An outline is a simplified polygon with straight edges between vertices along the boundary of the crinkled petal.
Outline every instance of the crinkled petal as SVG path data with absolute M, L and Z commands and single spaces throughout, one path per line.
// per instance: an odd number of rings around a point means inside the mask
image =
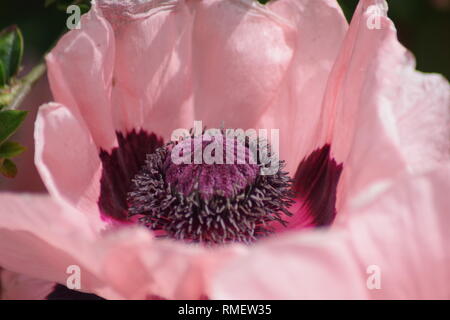
M 192 120 L 202 120 L 205 126 L 216 127 L 223 124 L 227 127 L 281 129 L 282 153 L 292 171 L 306 154 L 319 147 L 314 138 L 318 136 L 317 128 L 320 121 L 320 106 L 327 78 L 347 28 L 347 23 L 338 5 L 333 1 L 325 0 L 279 1 L 263 6 L 252 0 L 221 1 L 217 0 L 195 1 L 126 1 L 96 0 L 88 16 L 82 20 L 81 30 L 71 32 L 50 55 L 49 62 L 60 56 L 58 63 L 49 63 L 49 70 L 56 75 L 51 87 L 73 98 L 63 102 L 71 106 L 77 104 L 83 116 L 87 115 L 87 99 L 91 100 L 96 120 L 101 120 L 111 112 L 115 129 L 125 132 L 142 128 L 168 139 L 173 129 L 192 126 Z M 78 90 L 72 82 L 77 78 L 71 75 L 64 78 L 69 84 L 57 86 L 64 68 L 81 70 L 90 69 L 97 71 L 83 75 L 86 79 L 84 86 L 103 77 L 95 96 L 88 90 Z M 88 66 L 79 59 L 71 59 L 79 51 L 82 40 L 86 43 L 82 53 L 92 66 Z M 104 105 L 110 96 L 110 109 Z M 99 48 L 92 47 L 91 43 L 99 43 Z M 97 134 L 92 135 L 97 142 Z
M 65 284 L 69 276 L 67 272 L 69 266 L 76 265 L 82 269 L 81 280 L 82 290 L 96 290 L 101 288 L 105 285 L 98 279 L 98 261 L 92 250 L 92 244 L 98 236 L 85 216 L 71 208 L 58 203 L 49 196 L 1 193 L 0 198 L 1 208 L 0 231 L 0 265 L 4 268 L 34 278 Z
M 287 161 L 287 171 L 294 175 L 299 163 L 315 150 L 331 142 L 321 138 L 327 124 L 333 121 L 332 117 L 326 117 L 321 111 L 323 97 L 325 93 L 326 85 L 332 67 L 342 45 L 348 26 L 347 22 L 337 2 L 330 0 L 285 0 L 269 2 L 269 8 L 280 17 L 284 17 L 295 29 L 292 40 L 294 48 L 292 58 L 283 78 L 272 91 L 272 98 L 261 115 L 255 128 L 280 129 L 280 152 L 281 158 Z
M 195 118 L 205 121 L 208 126 L 218 127 L 224 122 L 225 127 L 238 128 L 254 128 L 258 120 L 275 96 L 292 60 L 295 48 L 296 29 L 289 21 L 278 16 L 268 9 L 251 0 L 233 1 L 207 0 L 195 3 L 195 17 L 192 33 L 192 71 L 195 111 Z
M 347 222 L 330 229 L 301 233 L 294 233 L 260 243 L 244 257 L 235 261 L 217 276 L 212 287 L 211 297 L 217 299 L 415 299 L 450 299 L 450 254 L 448 226 L 450 222 L 449 208 L 450 200 L 447 193 L 450 187 L 450 167 L 446 166 L 423 176 L 403 178 L 390 189 L 374 201 L 359 209 L 357 214 L 350 214 Z
M 223 266 L 228 261 L 245 252 L 245 248 L 234 246 L 226 248 L 212 248 L 208 249 L 201 246 L 188 245 L 171 241 L 159 240 L 154 239 L 145 229 L 129 228 L 112 234 L 104 239 L 100 247 L 104 247 L 103 252 L 103 273 L 107 282 L 112 285 L 114 289 L 127 299 L 195 299 L 206 298 L 209 291 L 210 280 L 215 272 Z
M 411 54 L 398 42 L 394 25 L 386 16 L 387 6 L 385 0 L 362 0 L 359 5 L 352 20 L 350 28 L 329 80 L 324 102 L 324 117 L 334 119 L 329 128 L 326 139 L 331 141 L 333 154 L 337 161 L 344 163 L 344 171 L 341 179 L 338 197 L 339 207 L 345 204 L 345 199 L 357 199 L 356 195 L 370 185 L 373 196 L 389 185 L 389 181 L 406 170 L 415 173 L 423 172 L 450 159 L 450 85 L 442 76 L 434 74 L 425 74 L 415 71 L 415 61 Z
M 39 111 L 35 126 L 35 138 L 36 144 L 35 163 L 47 188 L 52 195 L 63 199 L 86 213 L 94 225 L 102 226 L 98 211 L 97 202 L 100 191 L 100 181 L 101 165 L 96 146 L 86 125 L 74 116 L 68 108 L 59 104 L 51 103 L 41 107 Z
M 0 265 L 4 268 L 34 278 L 66 285 L 70 282 L 75 268 L 79 270 L 81 291 L 95 294 L 108 299 L 152 299 L 158 297 L 169 299 L 196 299 L 205 297 L 213 274 L 229 260 L 247 251 L 239 245 L 221 249 L 208 249 L 204 247 L 156 239 L 147 229 L 140 227 L 127 227 L 112 229 L 99 233 L 91 227 L 89 219 L 69 206 L 58 203 L 48 196 L 4 194 L 0 193 L 1 214 L 0 225 Z
M 200 120 L 208 127 L 218 127 L 223 123 L 229 127 L 244 128 L 253 127 L 260 115 L 276 92 L 292 58 L 295 31 L 288 22 L 277 18 L 270 11 L 250 0 L 232 1 L 209 0 L 205 1 L 127 1 L 122 3 L 106 0 L 97 0 L 95 5 L 112 26 L 115 35 L 116 51 L 114 74 L 114 86 L 112 94 L 117 126 L 127 130 L 141 127 L 169 139 L 172 130 L 181 127 L 191 127 L 194 120 Z
M 112 104 L 115 127 L 123 133 L 142 128 L 150 132 L 155 132 L 166 139 L 170 138 L 172 130 L 185 127 L 190 128 L 193 123 L 193 112 L 191 102 L 192 91 L 191 78 L 191 52 L 192 45 L 191 40 L 193 16 L 183 1 L 97 1 L 93 4 L 108 21 L 112 28 L 116 46 L 113 77 Z
M 84 15 L 80 22 L 82 28 L 72 30 L 63 36 L 55 47 L 46 57 L 49 81 L 55 101 L 68 107 L 74 115 L 84 120 L 97 146 L 107 149 L 115 145 L 116 141 L 115 131 L 113 125 L 110 98 L 112 83 L 112 77 L 115 55 L 114 37 L 109 23 L 103 18 L 96 14 L 95 10 L 91 10 L 88 14 Z

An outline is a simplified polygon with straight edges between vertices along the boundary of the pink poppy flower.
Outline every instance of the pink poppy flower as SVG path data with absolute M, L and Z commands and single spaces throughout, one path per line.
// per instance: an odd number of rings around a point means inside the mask
M 447 208 L 450 204 L 446 195 L 450 182 L 450 92 L 448 82 L 440 76 L 416 73 L 413 57 L 398 43 L 394 26 L 386 16 L 385 1 L 362 0 L 349 27 L 336 1 L 329 0 L 279 0 L 263 6 L 251 0 L 157 1 L 127 1 L 97 0 L 81 21 L 81 29 L 68 32 L 47 57 L 49 81 L 56 101 L 40 107 L 35 129 L 36 150 L 35 161 L 50 196 L 0 194 L 0 265 L 5 269 L 38 279 L 67 284 L 69 266 L 77 266 L 82 271 L 79 290 L 112 299 L 188 298 L 450 298 L 450 256 Z M 175 168 L 168 156 L 171 146 L 164 145 L 176 128 L 190 128 L 196 119 L 208 127 L 280 129 L 280 157 L 287 165 L 272 177 L 259 178 L 251 165 L 227 169 L 190 165 Z M 381 286 L 370 287 L 366 276 L 373 266 L 381 272 Z M 292 177 L 293 203 L 290 207 L 290 186 L 287 176 Z

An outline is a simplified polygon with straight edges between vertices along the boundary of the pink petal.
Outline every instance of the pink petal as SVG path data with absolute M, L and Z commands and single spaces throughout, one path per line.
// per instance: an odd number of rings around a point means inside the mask
M 68 277 L 67 268 L 72 265 L 78 265 L 82 271 L 81 281 L 83 290 L 96 290 L 105 286 L 96 275 L 98 270 L 97 256 L 93 253 L 92 245 L 97 236 L 86 217 L 80 213 L 57 203 L 48 196 L 26 195 L 17 195 L 5 193 L 0 193 L 1 212 L 0 227 L 0 265 L 4 268 L 34 278 L 65 284 Z
M 377 0 L 365 0 L 360 2 L 327 86 L 323 108 L 325 118 L 335 119 L 330 126 L 325 139 L 331 140 L 335 158 L 344 164 L 344 171 L 341 179 L 338 200 L 341 207 L 345 201 L 376 181 L 378 190 L 383 190 L 383 185 L 388 185 L 389 180 L 406 170 L 417 173 L 425 171 L 450 158 L 450 92 L 448 82 L 440 75 L 416 73 L 414 57 L 398 42 L 394 25 L 386 16 L 383 7 L 385 1 Z M 380 28 L 369 29 L 368 24 L 376 23 L 375 13 L 379 13 Z
M 356 214 L 349 214 L 349 221 L 330 230 L 290 234 L 258 244 L 248 255 L 236 261 L 228 268 L 218 275 L 212 287 L 211 297 L 217 299 L 416 299 L 450 299 L 450 248 L 448 244 L 450 240 L 450 234 L 447 227 L 450 223 L 448 212 L 450 200 L 447 194 L 450 187 L 450 167 L 447 166 L 423 176 L 402 179 L 391 189 L 369 204 L 360 208 Z M 372 286 L 374 268 L 380 271 L 380 288 Z
M 101 166 L 96 147 L 87 128 L 84 123 L 74 117 L 70 110 L 64 106 L 55 103 L 51 103 L 41 107 L 39 111 L 35 126 L 35 138 L 36 144 L 35 163 L 47 188 L 51 194 L 68 202 L 86 212 L 93 224 L 101 225 L 100 216 L 98 212 L 97 202 L 100 190 L 99 179 L 100 181 Z
M 229 260 L 245 251 L 242 247 L 232 247 L 214 250 L 169 241 L 155 240 L 150 232 L 145 228 L 133 227 L 118 229 L 111 229 L 100 234 L 91 225 L 90 221 L 80 212 L 56 202 L 48 196 L 19 195 L 0 193 L 1 214 L 0 225 L 0 265 L 4 268 L 34 278 L 59 283 L 65 285 L 70 275 L 68 266 L 79 266 L 81 273 L 81 291 L 96 294 L 109 299 L 127 298 L 142 299 L 161 297 L 170 299 L 183 298 L 196 299 L 205 297 L 212 274 Z
M 111 100 L 114 116 L 115 127 L 124 132 L 142 128 L 162 136 L 167 140 L 174 129 L 182 127 L 190 128 L 193 124 L 192 91 L 191 53 L 192 49 L 191 36 L 192 22 L 193 18 L 184 1 L 165 2 L 161 1 L 133 1 L 129 2 L 105 1 L 97 1 L 96 5 L 101 15 L 105 16 L 112 28 L 116 47 L 114 60 L 113 85 Z
M 107 282 L 112 285 L 114 289 L 127 299 L 153 299 L 157 298 L 172 299 L 193 299 L 206 298 L 205 294 L 208 290 L 208 286 L 214 272 L 225 265 L 227 261 L 246 251 L 238 246 L 234 247 L 209 249 L 200 246 L 188 245 L 171 241 L 152 239 L 150 233 L 143 229 L 129 228 L 115 233 L 104 239 L 103 247 L 107 248 L 103 257 L 104 265 L 103 273 Z
M 97 146 L 108 149 L 114 145 L 116 138 L 112 120 L 110 98 L 114 57 L 114 37 L 108 23 L 95 13 L 92 9 L 88 14 L 84 15 L 81 20 L 82 28 L 73 30 L 64 35 L 57 45 L 47 57 L 48 75 L 55 101 L 68 107 L 76 117 L 84 120 Z
M 330 141 L 321 138 L 322 131 L 326 129 L 326 124 L 332 121 L 332 117 L 324 117 L 321 113 L 321 106 L 326 87 L 326 83 L 345 36 L 348 26 L 347 22 L 337 2 L 325 0 L 312 1 L 308 0 L 285 0 L 281 1 L 270 1 L 269 6 L 272 11 L 288 20 L 295 29 L 294 38 L 294 50 L 292 58 L 283 79 L 279 84 L 269 106 L 261 116 L 257 127 L 280 129 L 280 150 L 281 158 L 287 161 L 287 171 L 294 174 L 300 162 L 316 149 L 321 148 Z
M 114 140 L 103 120 L 112 114 L 114 128 L 124 132 L 142 128 L 168 138 L 173 129 L 192 126 L 192 120 L 202 120 L 207 127 L 221 126 L 223 120 L 226 127 L 282 129 L 282 157 L 288 160 L 289 170 L 293 171 L 304 156 L 319 146 L 316 142 L 320 120 L 320 106 L 328 75 L 346 31 L 347 23 L 338 5 L 333 1 L 300 1 L 286 0 L 263 6 L 251 0 L 227 2 L 215 0 L 199 1 L 131 1 L 123 2 L 100 0 L 94 3 L 94 9 L 85 17 L 80 31 L 71 31 L 49 57 L 49 68 L 53 77 L 52 86 L 58 101 L 70 106 L 77 105 L 93 134 L 94 141 L 108 149 L 108 142 Z M 95 91 L 79 86 L 91 86 L 94 82 L 98 84 Z M 96 72 L 75 73 L 87 69 Z M 76 54 L 84 59 L 74 59 Z
M 0 270 L 0 300 L 42 300 L 46 298 L 51 292 L 54 289 L 55 283 L 37 279 L 32 278 L 6 270 Z
M 192 28 L 192 65 L 195 118 L 205 121 L 208 126 L 219 127 L 223 120 L 225 127 L 238 128 L 254 128 L 257 121 L 271 103 L 279 88 L 293 57 L 295 47 L 296 29 L 289 21 L 275 14 L 270 10 L 250 0 L 242 1 L 231 1 L 209 0 L 196 2 L 195 11 L 195 18 Z
M 142 126 L 151 132 L 155 132 L 167 139 L 173 130 L 179 127 L 191 127 L 194 120 L 202 120 L 207 127 L 218 127 L 224 122 L 227 127 L 246 128 L 253 126 L 276 92 L 292 58 L 295 30 L 287 22 L 250 0 L 229 2 L 215 0 L 199 1 L 175 1 L 171 2 L 157 1 L 120 3 L 102 0 L 96 2 L 99 10 L 110 22 L 114 30 L 116 44 L 113 101 L 118 127 L 124 130 Z

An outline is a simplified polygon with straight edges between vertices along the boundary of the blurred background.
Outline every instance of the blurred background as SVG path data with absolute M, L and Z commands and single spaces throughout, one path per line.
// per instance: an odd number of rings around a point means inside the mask
M 417 69 L 424 72 L 438 72 L 450 79 L 450 0 L 389 0 L 389 16 L 396 24 L 399 40 L 410 50 L 414 53 L 417 61 Z M 18 25 L 23 34 L 25 46 L 23 75 L 31 69 L 53 45 L 62 33 L 66 31 L 65 23 L 68 16 L 65 11 L 67 5 L 74 3 L 81 4 L 83 12 L 89 9 L 89 1 L 43 0 L 0 0 L 0 30 L 13 24 Z M 23 103 L 21 109 L 31 111 L 24 124 L 15 135 L 14 140 L 18 141 L 27 147 L 27 151 L 15 160 L 20 172 L 15 179 L 7 179 L 0 176 L 0 190 L 40 192 L 46 191 L 35 169 L 33 162 L 33 126 L 37 108 L 40 104 L 50 101 L 51 97 L 46 78 L 44 76 L 36 85 L 32 92 Z M 347 18 L 350 19 L 359 0 L 339 0 Z

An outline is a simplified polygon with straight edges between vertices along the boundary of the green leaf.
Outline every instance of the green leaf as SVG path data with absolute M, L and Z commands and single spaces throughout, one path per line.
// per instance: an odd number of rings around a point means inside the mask
M 23 37 L 19 28 L 15 26 L 8 28 L 1 33 L 0 34 L 0 61 L 3 65 L 4 69 L 4 73 L 6 76 L 6 82 L 8 82 L 10 78 L 16 75 L 19 70 L 21 63 L 23 55 Z
M 17 174 L 17 168 L 14 162 L 9 159 L 4 159 L 2 164 L 0 167 L 0 173 L 4 175 L 5 177 L 10 178 L 14 178 Z
M 24 152 L 26 149 L 25 147 L 16 142 L 7 141 L 1 145 L 0 146 L 0 158 L 12 158 L 17 156 Z
M 24 120 L 28 112 L 20 110 L 8 110 L 0 112 L 0 145 L 4 142 L 15 132 Z

